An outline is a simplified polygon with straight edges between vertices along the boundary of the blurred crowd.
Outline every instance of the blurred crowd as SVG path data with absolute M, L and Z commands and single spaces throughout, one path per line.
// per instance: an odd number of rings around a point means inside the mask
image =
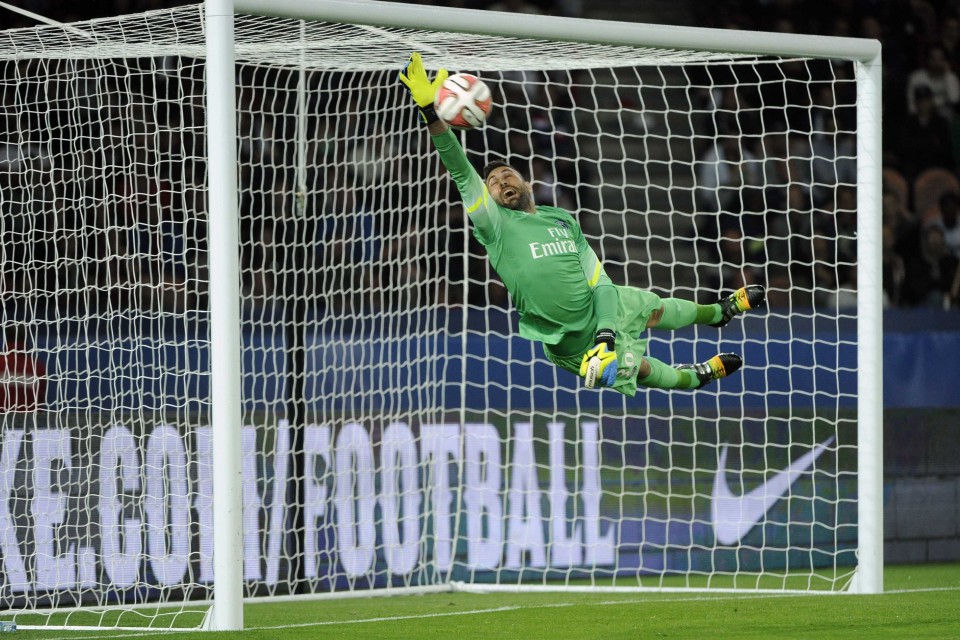
M 138 310 L 181 313 L 206 308 L 206 292 L 193 285 L 207 281 L 202 114 L 198 101 L 170 101 L 171 95 L 203 77 L 201 66 L 157 74 L 148 66 L 141 73 L 102 74 L 101 83 L 69 109 L 126 110 L 129 131 L 115 118 L 98 118 L 88 128 L 72 128 L 68 109 L 44 122 L 8 121 L 0 159 L 9 170 L 0 172 L 5 198 L 3 293 L 6 307 L 15 299 L 19 313 L 107 314 Z M 249 67 L 238 91 L 241 168 L 241 255 L 245 306 L 255 313 L 275 313 L 268 301 L 277 297 L 312 297 L 338 309 L 422 307 L 428 302 L 462 304 L 464 277 L 477 284 L 468 289 L 469 300 L 507 306 L 503 289 L 491 278 L 479 247 L 462 232 L 462 208 L 441 209 L 438 200 L 451 194 L 420 193 L 416 177 L 425 170 L 442 173 L 424 140 L 386 136 L 380 146 L 370 145 L 367 95 L 339 87 L 340 78 L 327 75 L 311 98 L 307 148 L 296 150 L 292 106 L 257 88 L 290 79 Z M 697 135 L 695 209 L 704 215 L 697 236 L 719 266 L 708 287 L 723 290 L 761 279 L 812 293 L 794 302 L 849 308 L 856 301 L 856 191 L 855 90 L 849 67 L 824 65 L 808 67 L 811 83 L 799 84 L 802 122 L 785 110 L 781 120 L 749 122 L 756 106 L 774 101 L 759 88 L 753 94 L 722 87 L 702 93 L 700 109 L 718 114 Z M 957 173 L 960 150 L 960 2 L 917 0 L 721 0 L 689 3 L 691 25 L 874 38 L 883 41 L 884 87 L 883 284 L 888 307 L 960 308 L 960 181 Z M 494 151 L 536 144 L 538 131 L 556 159 L 574 155 L 561 147 L 574 124 L 562 120 L 574 98 L 561 90 L 547 100 L 557 111 L 548 118 L 533 108 L 516 115 L 533 134 L 489 144 Z M 149 0 L 65 4 L 50 0 L 33 0 L 25 8 L 64 22 L 163 8 L 187 3 Z M 590 197 L 557 185 L 589 184 L 590 163 L 560 161 L 532 165 L 536 188 L 552 192 L 537 200 L 569 206 Z M 587 5 L 580 0 L 440 1 L 424 3 L 584 17 L 605 3 Z M 59 99 L 30 77 L 30 63 L 21 64 L 6 80 L 5 106 L 48 103 Z M 43 148 L 31 149 L 10 137 L 20 128 L 62 127 L 55 155 Z M 397 211 L 412 212 L 402 220 L 384 220 L 373 201 L 373 192 Z M 36 26 L 34 21 L 0 9 L 0 28 Z M 316 170 L 304 177 L 294 171 L 296 153 L 305 153 Z M 29 217 L 36 202 L 54 203 L 45 215 Z M 787 254 L 793 263 L 779 271 L 776 263 Z M 348 299 L 359 291 L 368 297 L 364 302 Z
M 885 304 L 890 307 L 960 308 L 960 239 L 958 162 L 960 149 L 960 3 L 951 0 L 824 0 L 815 2 L 796 0 L 721 0 L 708 6 L 697 3 L 696 26 L 872 38 L 882 42 L 883 82 L 883 279 Z M 855 155 L 852 140 L 837 138 L 836 152 L 826 151 L 827 156 Z M 841 144 L 849 145 L 846 153 L 840 153 Z
M 715 112 L 738 111 L 737 117 L 715 117 L 697 134 L 714 140 L 713 144 L 698 143 L 696 211 L 719 213 L 715 220 L 700 226 L 700 237 L 708 241 L 720 267 L 709 283 L 716 288 L 733 288 L 752 281 L 773 280 L 772 285 L 811 287 L 812 295 L 803 302 L 839 307 L 856 306 L 856 99 L 851 67 L 812 65 L 796 74 L 809 80 L 794 101 L 807 107 L 778 119 L 749 123 L 749 115 L 778 98 L 735 89 L 712 77 L 719 88 L 709 93 L 706 109 Z M 960 309 L 960 78 L 960 3 L 956 0 L 717 0 L 713 2 L 688 2 L 690 26 L 869 38 L 881 41 L 883 66 L 883 282 L 885 306 Z M 452 3 L 468 7 L 588 17 L 605 3 L 584 3 L 578 0 L 504 0 L 494 3 L 464 1 Z M 808 273 L 779 274 L 771 265 L 787 254 Z M 423 0 L 423 4 L 452 4 L 447 2 Z M 655 21 L 656 16 L 646 12 L 643 19 Z M 766 237 L 757 242 L 762 225 Z M 787 163 L 769 159 L 791 157 Z M 796 214 L 812 210 L 812 217 Z

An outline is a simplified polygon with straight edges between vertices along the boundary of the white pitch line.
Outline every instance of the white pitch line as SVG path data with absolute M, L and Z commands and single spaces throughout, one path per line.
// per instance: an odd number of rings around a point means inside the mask
M 628 599 L 591 602 L 576 602 L 533 605 L 516 605 L 465 611 L 410 615 L 406 616 L 391 616 L 352 620 L 330 621 L 273 626 L 249 627 L 249 630 L 276 630 L 286 628 L 296 628 L 395 621 L 494 613 L 521 610 L 544 609 L 583 606 L 611 606 L 683 602 L 702 602 L 799 597 L 808 597 L 826 594 L 814 592 L 792 592 L 779 594 L 749 594 L 726 596 L 707 596 L 654 599 Z M 960 591 L 960 587 L 941 587 L 937 588 L 898 590 L 889 591 L 877 595 L 937 591 Z
M 400 621 L 472 615 L 479 615 L 524 610 L 546 609 L 589 606 L 612 606 L 680 602 L 697 602 L 807 597 L 827 594 L 813 592 L 792 592 L 780 594 L 745 594 L 737 596 L 707 596 L 654 599 L 629 599 L 592 602 L 572 602 L 532 605 L 516 605 L 463 611 L 434 613 L 398 616 L 387 616 L 354 620 L 326 621 L 270 626 L 247 627 L 244 631 L 275 630 Z M 147 637 L 168 635 L 172 632 L 190 633 L 193 629 L 170 629 L 110 635 L 96 635 L 97 640 Z M 960 587 L 938 587 L 930 588 L 891 590 L 879 595 L 947 591 L 960 591 Z M 48 640 L 77 640 L 78 636 L 64 636 Z

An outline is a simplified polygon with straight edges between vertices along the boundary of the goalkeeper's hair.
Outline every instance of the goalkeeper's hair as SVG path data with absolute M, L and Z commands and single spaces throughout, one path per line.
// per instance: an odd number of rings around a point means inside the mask
M 483 168 L 482 173 L 482 177 L 485 182 L 490 173 L 496 169 L 502 167 L 506 167 L 518 172 L 515 168 L 505 161 L 501 160 L 493 160 L 486 164 Z

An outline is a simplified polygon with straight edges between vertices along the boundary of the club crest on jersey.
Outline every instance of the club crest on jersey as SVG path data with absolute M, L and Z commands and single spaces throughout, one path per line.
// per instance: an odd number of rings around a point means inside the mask
M 555 223 L 558 226 L 565 229 L 570 229 L 569 225 L 566 221 L 562 220 L 556 220 Z

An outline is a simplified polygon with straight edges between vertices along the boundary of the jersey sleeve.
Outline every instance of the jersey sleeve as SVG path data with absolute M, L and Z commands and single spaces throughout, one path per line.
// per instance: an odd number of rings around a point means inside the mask
M 602 263 L 594 251 L 587 242 L 580 227 L 571 217 L 570 221 L 573 225 L 575 239 L 582 271 L 587 284 L 593 292 L 594 298 L 594 310 L 597 317 L 597 329 L 615 329 L 619 299 L 617 290 L 603 268 Z
M 445 167 L 449 172 L 460 194 L 469 217 L 475 228 L 475 234 L 482 244 L 486 245 L 492 243 L 499 237 L 502 223 L 499 210 L 496 204 L 490 197 L 486 186 L 478 173 L 469 162 L 464 151 L 453 132 L 449 130 L 431 137 Z

